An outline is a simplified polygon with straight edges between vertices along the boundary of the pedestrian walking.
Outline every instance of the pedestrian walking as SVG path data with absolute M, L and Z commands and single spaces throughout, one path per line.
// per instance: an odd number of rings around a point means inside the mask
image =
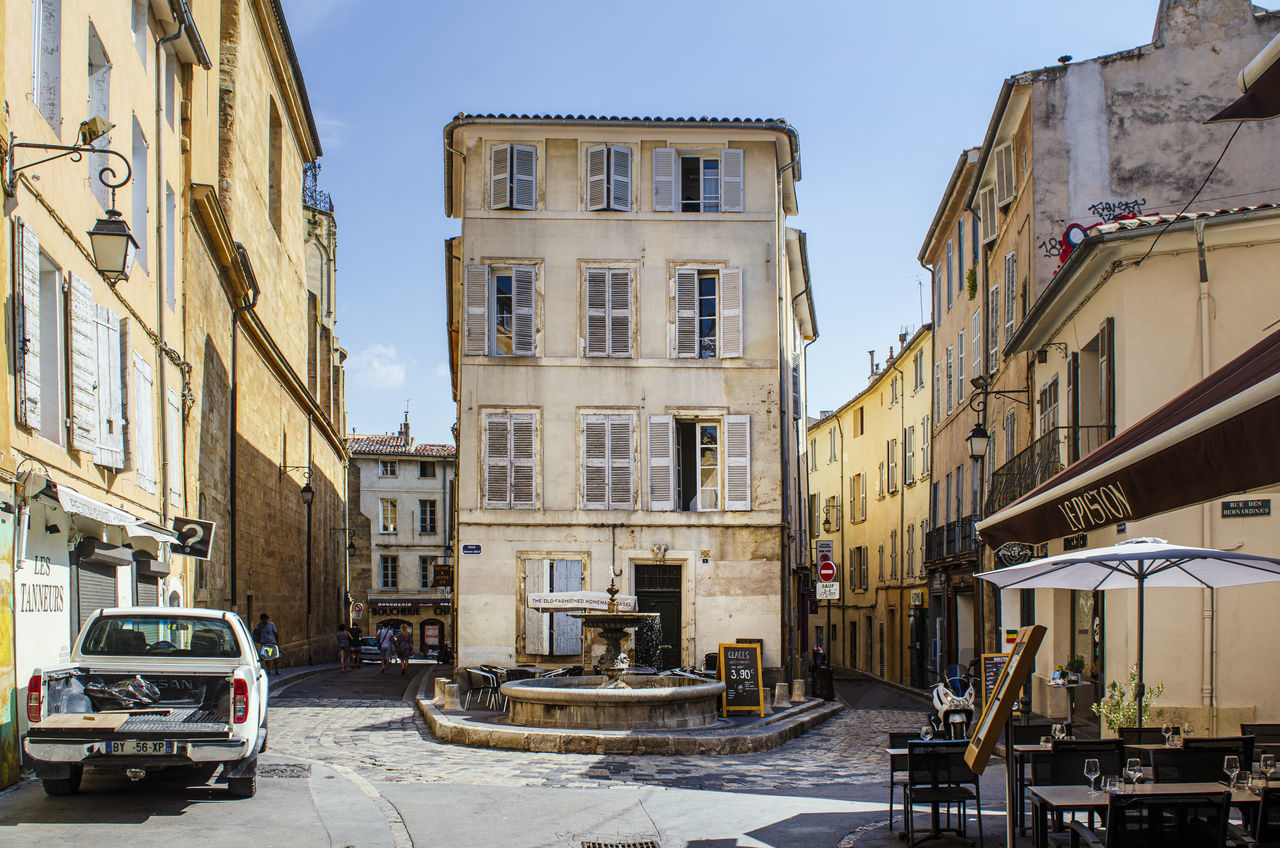
M 412 650 L 412 634 L 408 624 L 402 624 L 399 630 L 395 635 L 395 646 L 396 654 L 400 662 L 402 676 L 406 675 Z
M 337 645 L 341 672 L 350 670 L 351 641 L 350 634 L 346 625 L 341 624 L 338 626 L 337 639 Z
M 362 631 L 358 623 L 354 623 L 349 626 L 348 630 L 351 644 L 350 651 L 350 667 L 353 670 L 360 665 L 360 640 L 362 636 Z
M 276 626 L 265 612 L 260 615 L 259 620 L 253 631 L 253 637 L 256 643 L 261 646 L 270 645 L 275 645 L 277 649 L 277 657 L 269 660 L 271 667 L 270 673 L 279 674 L 278 660 L 279 646 L 279 638 Z
M 395 630 L 391 625 L 380 625 L 377 635 L 380 653 L 381 661 L 380 673 L 384 673 L 395 656 L 394 639 Z

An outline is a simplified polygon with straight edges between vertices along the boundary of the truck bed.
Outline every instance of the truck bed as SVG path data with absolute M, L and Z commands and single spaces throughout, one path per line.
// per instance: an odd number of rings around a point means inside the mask
M 65 717 L 73 714 L 59 714 L 48 718 L 63 718 L 59 721 L 45 721 L 30 727 L 28 737 L 37 740 L 109 740 L 115 738 L 172 740 L 227 739 L 231 733 L 227 723 L 212 712 L 196 707 L 181 707 L 167 710 L 165 715 L 153 710 L 124 713 L 109 712 L 86 714 L 83 722 L 68 721 Z M 117 720 L 123 715 L 128 715 L 122 723 Z

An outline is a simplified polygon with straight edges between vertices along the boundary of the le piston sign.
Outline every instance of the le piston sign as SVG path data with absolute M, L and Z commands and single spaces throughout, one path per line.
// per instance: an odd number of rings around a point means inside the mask
M 173 531 L 178 538 L 177 542 L 170 543 L 171 554 L 181 555 L 199 559 L 208 560 L 216 527 L 216 522 L 184 517 L 175 517 L 173 521 Z

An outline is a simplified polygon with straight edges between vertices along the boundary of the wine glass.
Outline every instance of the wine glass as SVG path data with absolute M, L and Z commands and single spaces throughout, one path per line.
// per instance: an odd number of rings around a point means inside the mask
M 1234 786 L 1238 774 L 1240 770 L 1239 756 L 1229 755 L 1224 758 L 1223 768 L 1229 779 L 1228 786 Z
M 1184 739 L 1192 735 L 1194 731 L 1194 727 L 1190 721 L 1185 721 L 1182 726 L 1182 736 Z
M 933 736 L 933 729 L 931 725 L 926 724 L 921 727 L 920 731 L 921 739 L 926 740 L 932 740 Z
M 1260 756 L 1260 763 L 1261 773 L 1268 786 L 1270 778 L 1276 767 L 1276 759 L 1274 754 L 1265 753 Z
M 1173 732 L 1173 725 L 1167 721 L 1162 724 L 1162 733 L 1164 737 L 1166 747 L 1171 747 L 1171 739 Z
M 1100 773 L 1100 768 L 1099 761 L 1095 758 L 1085 759 L 1083 773 L 1089 780 L 1090 789 L 1088 795 L 1096 795 L 1095 782 Z
M 1124 775 L 1132 784 L 1137 785 L 1143 776 L 1143 769 L 1139 758 L 1130 758 L 1125 761 Z

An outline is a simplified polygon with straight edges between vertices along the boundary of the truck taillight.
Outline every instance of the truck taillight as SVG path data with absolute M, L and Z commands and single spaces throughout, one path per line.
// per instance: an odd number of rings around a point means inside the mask
M 232 715 L 234 723 L 244 723 L 248 717 L 248 683 L 243 679 L 234 679 L 233 684 Z
M 27 717 L 29 722 L 36 723 L 42 719 L 42 677 L 38 674 L 31 677 L 28 684 L 27 707 Z

